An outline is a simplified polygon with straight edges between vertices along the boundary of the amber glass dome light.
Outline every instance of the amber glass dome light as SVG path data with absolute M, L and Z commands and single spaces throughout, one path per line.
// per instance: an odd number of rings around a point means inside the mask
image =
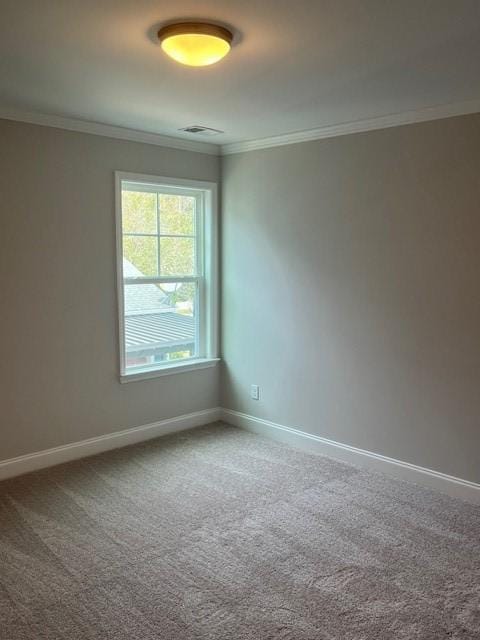
M 233 37 L 232 33 L 226 28 L 213 24 L 197 22 L 171 24 L 163 27 L 159 30 L 158 35 L 163 51 L 176 61 L 182 64 L 192 66 L 205 66 L 213 64 L 225 57 L 230 50 Z

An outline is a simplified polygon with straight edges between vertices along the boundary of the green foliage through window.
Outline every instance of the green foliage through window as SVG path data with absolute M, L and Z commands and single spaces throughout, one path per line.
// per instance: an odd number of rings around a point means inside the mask
M 124 190 L 122 194 L 122 208 L 124 257 L 145 277 L 162 276 L 184 276 L 195 275 L 195 197 Z

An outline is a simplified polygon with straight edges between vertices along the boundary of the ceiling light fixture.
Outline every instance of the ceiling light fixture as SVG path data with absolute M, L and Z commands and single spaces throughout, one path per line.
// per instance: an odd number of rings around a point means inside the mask
M 166 25 L 157 32 L 163 51 L 176 61 L 182 64 L 192 66 L 205 66 L 213 64 L 219 61 L 230 51 L 233 35 L 228 29 L 214 24 L 197 22 L 186 22 Z

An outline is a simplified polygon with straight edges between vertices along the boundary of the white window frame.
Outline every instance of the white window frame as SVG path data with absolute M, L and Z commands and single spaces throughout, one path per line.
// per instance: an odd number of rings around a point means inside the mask
M 116 254 L 119 350 L 120 382 L 127 382 L 151 378 L 215 366 L 219 362 L 218 351 L 218 241 L 217 184 L 212 182 L 182 179 L 160 176 L 130 173 L 115 171 Z M 163 188 L 174 193 L 176 188 L 187 189 L 203 196 L 203 216 L 199 240 L 202 244 L 203 272 L 198 278 L 198 307 L 197 311 L 199 352 L 197 356 L 188 359 L 146 366 L 130 372 L 126 371 L 124 303 L 123 245 L 122 205 L 122 182 L 136 182 Z M 141 278 L 136 281 L 144 284 L 170 280 L 181 281 L 182 277 L 170 277 Z

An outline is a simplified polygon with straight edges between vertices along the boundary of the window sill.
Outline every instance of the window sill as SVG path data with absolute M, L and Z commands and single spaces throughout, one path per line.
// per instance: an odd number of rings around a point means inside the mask
M 125 383 L 132 382 L 169 375 L 213 367 L 220 361 L 220 358 L 200 358 L 202 359 L 191 360 L 186 362 L 166 365 L 161 368 L 157 369 L 144 370 L 133 373 L 126 374 L 120 376 L 120 382 Z

